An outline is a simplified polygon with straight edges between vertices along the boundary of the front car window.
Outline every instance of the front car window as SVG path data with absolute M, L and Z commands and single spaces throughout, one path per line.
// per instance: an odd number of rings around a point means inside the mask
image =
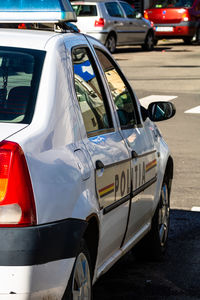
M 100 79 L 93 60 L 88 48 L 75 48 L 72 53 L 73 59 L 75 90 L 82 114 L 87 134 L 92 135 L 99 134 L 98 131 L 107 131 L 111 128 L 113 128 L 110 111 L 109 108 Z
M 106 76 L 111 93 L 117 112 L 122 129 L 124 129 L 135 126 L 137 123 L 136 111 L 134 106 L 133 99 L 128 86 L 126 84 L 111 60 L 100 50 L 99 49 L 95 49 L 97 55 Z
M 123 13 L 119 5 L 117 4 L 119 3 L 112 2 L 109 2 L 105 3 L 105 4 L 108 14 L 112 17 L 122 17 L 120 18 L 124 17 L 123 14 Z
M 75 5 L 76 4 L 72 5 L 73 8 L 75 12 L 78 17 L 82 17 L 86 16 L 84 17 L 93 16 L 97 16 L 97 10 L 96 5 L 91 5 L 81 4 Z
M 0 47 L 0 122 L 26 123 L 28 124 L 31 122 L 34 110 L 36 98 L 40 80 L 41 73 L 45 55 L 44 51 L 33 50 L 17 48 L 7 47 Z
M 154 2 L 152 8 L 175 8 L 188 7 L 192 7 L 194 0 L 157 0 L 155 1 Z

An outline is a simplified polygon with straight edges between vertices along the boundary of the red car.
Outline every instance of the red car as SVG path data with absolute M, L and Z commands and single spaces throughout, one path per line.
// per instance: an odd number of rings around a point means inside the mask
M 151 8 L 144 10 L 144 17 L 154 23 L 155 34 L 156 40 L 161 39 L 179 39 L 179 38 L 183 39 L 186 44 L 190 44 L 194 36 L 195 36 L 198 43 L 200 42 L 200 0 L 155 0 Z

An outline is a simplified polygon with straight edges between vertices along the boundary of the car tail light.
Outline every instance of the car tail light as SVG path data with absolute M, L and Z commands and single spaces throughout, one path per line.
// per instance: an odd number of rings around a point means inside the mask
M 36 224 L 36 212 L 34 199 L 31 181 L 25 157 L 23 152 L 21 148 L 18 144 L 11 142 L 6 141 L 0 143 L 0 227 L 21 226 L 30 226 Z
M 95 22 L 94 26 L 97 27 L 103 27 L 105 23 L 103 18 L 99 18 L 98 20 L 95 20 Z
M 184 10 L 183 14 L 182 15 L 182 20 L 186 22 L 189 21 L 190 21 L 190 16 L 188 10 Z
M 144 13 L 144 17 L 145 19 L 149 19 L 147 11 L 145 9 Z
M 26 24 L 22 23 L 18 25 L 18 29 L 27 29 L 27 28 Z

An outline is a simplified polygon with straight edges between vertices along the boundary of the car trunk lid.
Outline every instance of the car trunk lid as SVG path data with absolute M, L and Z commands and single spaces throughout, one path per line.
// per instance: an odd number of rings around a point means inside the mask
M 162 24 L 179 23 L 183 20 L 184 14 L 187 14 L 188 10 L 189 9 L 181 8 L 159 8 L 161 9 L 155 8 L 157 9 L 152 9 L 146 10 L 146 11 L 148 15 L 148 19 L 156 24 Z

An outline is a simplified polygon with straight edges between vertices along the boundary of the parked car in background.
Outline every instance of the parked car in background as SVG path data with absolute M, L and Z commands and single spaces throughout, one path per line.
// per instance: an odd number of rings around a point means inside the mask
M 76 24 L 82 33 L 85 33 L 89 35 L 94 37 L 99 40 L 109 49 L 111 53 L 115 52 L 117 46 L 132 45 L 141 45 L 143 49 L 148 51 L 153 50 L 154 46 L 154 31 L 151 25 L 150 21 L 144 19 L 141 14 L 137 12 L 134 8 L 130 6 L 127 2 L 115 0 L 111 0 L 95 1 L 92 0 L 84 2 L 76 1 L 72 2 L 72 6 L 76 13 L 77 17 L 77 22 Z
M 148 20 L 154 22 L 155 34 L 156 40 L 165 38 L 166 39 L 183 39 L 186 44 L 191 44 L 193 37 L 196 37 L 196 41 L 200 43 L 200 0 L 156 0 L 151 8 L 144 11 L 144 17 Z

